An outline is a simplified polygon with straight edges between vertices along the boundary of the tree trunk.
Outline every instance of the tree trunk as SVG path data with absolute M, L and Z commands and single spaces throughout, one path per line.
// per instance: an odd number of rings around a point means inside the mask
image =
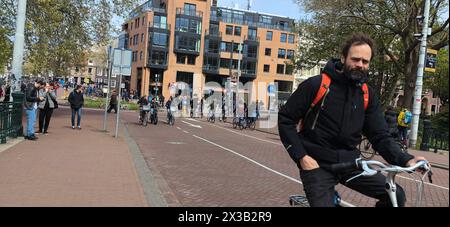
M 404 97 L 402 107 L 408 108 L 410 110 L 412 109 L 413 99 L 415 91 L 415 85 L 417 77 L 418 55 L 418 48 L 417 46 L 414 50 L 409 53 L 406 53 L 405 60 L 406 60 L 405 65 L 405 76 L 404 93 Z

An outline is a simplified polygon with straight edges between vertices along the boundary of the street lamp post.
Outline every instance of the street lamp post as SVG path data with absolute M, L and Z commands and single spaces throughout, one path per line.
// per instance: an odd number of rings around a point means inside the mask
M 240 79 L 241 71 L 241 67 L 242 50 L 242 45 L 243 41 L 242 40 L 242 36 L 238 47 L 239 54 L 238 57 L 238 70 L 236 86 L 236 98 L 235 102 L 236 108 L 236 113 L 238 109 L 239 93 Z
M 26 0 L 18 0 L 18 7 L 16 21 L 16 28 L 14 40 L 12 71 L 16 78 L 15 82 L 14 91 L 19 92 L 20 90 L 20 82 L 22 75 L 23 54 L 24 52 L 24 31 L 26 15 Z
M 410 147 L 415 147 L 417 141 L 419 121 L 421 109 L 422 95 L 423 78 L 425 59 L 426 54 L 427 38 L 429 30 L 428 25 L 429 14 L 430 8 L 430 0 L 425 0 L 425 6 L 423 18 L 423 26 L 422 30 L 420 47 L 419 54 L 419 59 L 415 89 L 415 91 L 412 114 L 413 114 L 411 129 L 410 142 Z

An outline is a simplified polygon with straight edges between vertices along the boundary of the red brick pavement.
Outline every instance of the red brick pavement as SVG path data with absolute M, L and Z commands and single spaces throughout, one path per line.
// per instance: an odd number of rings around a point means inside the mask
M 114 139 L 110 133 L 104 133 L 100 131 L 103 127 L 103 122 L 101 112 L 89 110 L 84 110 L 82 121 L 83 130 L 74 130 L 70 128 L 70 116 L 69 109 L 61 108 L 54 111 L 49 130 L 49 135 L 40 135 L 37 141 L 24 141 L 0 153 L 0 206 L 135 206 L 148 206 L 142 189 L 127 145 L 123 138 Z M 108 129 L 114 129 L 113 118 L 109 117 L 109 124 Z
M 298 177 L 297 170 L 295 166 L 289 158 L 279 142 L 278 136 L 261 132 L 245 130 L 243 131 L 231 129 L 230 125 L 217 122 L 213 124 L 202 122 L 197 123 L 186 120 L 184 121 L 202 125 L 206 127 L 210 126 L 216 130 L 207 129 L 206 130 L 189 127 L 187 124 L 181 123 L 182 119 L 177 119 L 177 125 L 191 134 L 196 134 L 240 153 L 274 169 L 297 179 Z M 428 206 L 448 206 L 448 181 L 437 180 L 438 183 L 445 183 L 440 188 L 433 185 L 426 185 L 426 197 L 433 196 L 424 203 Z M 344 187 L 339 186 L 338 189 L 345 200 L 359 206 L 373 206 L 376 201 Z M 189 147 L 188 157 L 181 156 L 188 163 L 203 163 L 195 158 L 205 156 L 203 149 L 215 150 L 218 148 L 213 146 L 208 148 L 198 144 L 198 142 L 189 140 L 187 143 Z M 279 189 L 280 185 L 272 184 L 280 179 L 269 179 L 271 183 L 267 182 L 263 185 L 286 196 L 290 194 L 301 193 L 298 182 L 293 185 L 285 186 L 283 191 Z M 250 175 L 258 174 L 258 170 L 248 170 L 248 162 L 243 162 L 223 157 L 216 157 L 225 162 L 232 162 L 234 167 L 231 171 L 240 170 Z M 399 178 L 398 182 L 402 184 L 408 192 L 408 200 L 413 202 L 415 194 L 414 181 L 407 179 Z M 178 166 L 179 160 L 174 160 L 174 164 L 169 164 L 172 158 L 170 153 L 163 151 L 165 163 L 159 166 L 157 161 L 153 164 L 164 170 L 166 165 Z M 260 196 L 273 197 L 272 202 L 269 206 L 286 206 L 284 196 L 279 197 L 270 193 L 269 194 Z M 166 136 L 170 133 L 176 133 L 175 139 L 185 134 L 180 130 L 168 130 L 155 126 L 159 130 Z M 153 155 L 152 160 L 157 160 L 161 154 L 155 151 L 163 149 L 164 145 L 160 143 L 154 151 L 144 153 L 147 155 Z M 252 200 L 251 198 L 242 196 L 247 203 L 240 201 L 239 205 L 246 204 L 255 204 L 265 206 L 258 199 Z M 443 179 L 448 177 L 448 171 L 440 170 L 435 170 L 435 176 Z M 175 180 L 169 180 L 169 184 L 179 182 L 186 181 L 186 170 L 179 173 L 180 175 L 185 176 Z M 214 160 L 208 163 L 209 167 L 208 170 L 214 172 L 216 166 L 220 166 L 224 164 L 218 163 Z M 243 135 L 252 136 L 266 140 L 271 142 L 259 142 L 252 138 L 248 138 Z M 168 172 L 162 171 L 160 172 L 169 178 L 174 173 L 166 169 Z M 202 203 L 196 203 L 186 198 L 185 204 L 182 200 L 183 205 L 192 203 L 202 205 Z M 187 181 L 184 185 L 183 190 L 187 190 L 188 186 L 194 183 Z M 160 137 L 156 134 L 151 133 L 159 140 L 164 141 L 166 137 Z M 200 174 L 198 168 L 196 171 L 190 170 L 192 175 Z M 228 189 L 230 192 L 247 190 L 246 189 Z M 178 190 L 176 186 L 172 187 L 176 195 Z M 190 195 L 183 194 L 177 196 L 184 197 L 190 197 Z M 226 132 L 218 126 L 227 128 Z M 255 186 L 263 184 L 261 183 L 255 183 Z M 224 177 L 219 174 L 218 178 Z M 245 181 L 252 181 L 254 178 Z M 177 154 L 176 158 L 181 158 Z M 185 169 L 190 169 L 186 165 Z M 235 135 L 240 132 L 241 135 Z M 215 192 L 216 195 L 221 192 Z M 200 185 L 198 190 L 201 191 Z M 433 201 L 433 203 L 427 201 Z

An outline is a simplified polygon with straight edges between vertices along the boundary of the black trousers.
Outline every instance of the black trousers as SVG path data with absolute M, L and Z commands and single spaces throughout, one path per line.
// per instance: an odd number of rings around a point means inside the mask
M 380 173 L 373 176 L 362 176 L 354 179 L 347 183 L 345 182 L 352 177 L 360 173 L 362 171 L 354 171 L 340 174 L 336 173 L 332 173 L 322 168 L 310 170 L 300 170 L 300 174 L 306 196 L 309 202 L 311 207 L 334 207 L 334 188 L 339 182 L 347 187 L 352 189 L 372 198 L 379 199 L 375 207 L 388 207 L 392 206 L 389 196 L 385 189 L 385 181 L 386 177 Z M 403 207 L 406 201 L 404 190 L 397 184 L 397 202 L 399 207 Z
M 113 108 L 116 114 L 117 112 L 117 104 L 110 104 L 110 105 L 107 111 L 109 114 L 112 110 Z
M 39 132 L 47 132 L 49 125 L 50 121 L 53 111 L 53 109 L 51 108 L 45 108 L 43 109 L 39 109 Z

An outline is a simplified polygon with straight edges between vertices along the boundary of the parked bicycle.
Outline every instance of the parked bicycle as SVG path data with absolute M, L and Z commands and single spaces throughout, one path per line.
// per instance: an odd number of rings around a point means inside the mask
M 398 203 L 397 203 L 395 178 L 397 174 L 401 173 L 418 174 L 414 171 L 418 169 L 425 171 L 418 184 L 416 201 L 415 202 L 415 206 L 421 206 L 421 202 L 423 197 L 424 179 L 428 175 L 429 182 L 432 183 L 432 174 L 430 164 L 426 161 L 422 160 L 416 163 L 416 165 L 409 167 L 403 167 L 392 165 L 387 165 L 378 161 L 372 160 L 366 160 L 359 158 L 352 162 L 341 163 L 330 165 L 326 168 L 333 172 L 339 172 L 357 170 L 362 170 L 361 173 L 347 180 L 346 183 L 356 178 L 363 176 L 373 176 L 380 172 L 384 172 L 387 173 L 386 182 L 386 189 L 393 207 L 398 207 Z M 306 196 L 300 195 L 293 195 L 289 197 L 289 203 L 293 206 L 299 206 L 308 207 L 309 205 Z M 342 201 L 338 195 L 339 201 L 335 201 L 335 204 L 342 205 Z
M 364 137 L 360 144 L 358 146 L 358 150 L 360 151 L 361 157 L 367 160 L 373 158 L 376 154 L 377 152 L 373 149 L 372 149 L 370 141 L 369 142 L 368 138 Z M 402 151 L 403 152 L 407 153 L 408 151 L 408 147 L 401 141 L 397 139 L 396 138 L 397 145 L 398 143 Z

